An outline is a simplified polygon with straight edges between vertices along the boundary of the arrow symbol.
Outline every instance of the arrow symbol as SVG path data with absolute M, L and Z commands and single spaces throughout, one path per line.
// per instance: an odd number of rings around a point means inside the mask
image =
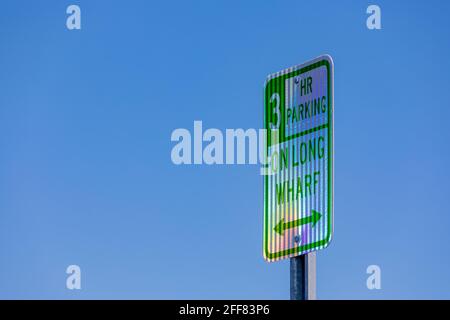
M 311 227 L 314 227 L 317 222 L 321 219 L 322 215 L 318 212 L 314 210 L 311 210 L 312 214 L 309 216 L 295 220 L 290 221 L 288 222 L 284 222 L 284 218 L 282 218 L 274 228 L 274 231 L 280 235 L 283 236 L 285 230 L 301 226 L 307 224 L 311 223 Z

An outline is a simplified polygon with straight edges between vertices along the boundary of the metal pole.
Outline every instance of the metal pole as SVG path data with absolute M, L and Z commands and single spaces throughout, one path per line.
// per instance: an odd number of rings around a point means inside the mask
M 317 253 L 313 252 L 308 254 L 294 257 L 290 259 L 290 300 L 316 300 L 316 254 Z

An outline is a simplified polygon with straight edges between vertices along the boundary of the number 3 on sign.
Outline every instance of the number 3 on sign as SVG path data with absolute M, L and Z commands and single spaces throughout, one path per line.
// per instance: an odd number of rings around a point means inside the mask
M 271 128 L 272 130 L 276 130 L 279 128 L 281 119 L 280 108 L 280 95 L 277 93 L 273 93 L 270 99 L 270 103 L 272 106 L 272 104 L 275 100 L 275 107 L 272 107 L 271 122 Z

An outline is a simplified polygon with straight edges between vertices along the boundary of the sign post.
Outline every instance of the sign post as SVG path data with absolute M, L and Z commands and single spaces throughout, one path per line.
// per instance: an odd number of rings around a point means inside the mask
M 331 240 L 333 232 L 333 201 L 334 189 L 333 185 L 334 145 L 333 132 L 334 128 L 333 113 L 334 104 L 333 71 L 333 62 L 331 56 L 323 55 L 304 64 L 292 67 L 268 76 L 264 90 L 264 127 L 267 133 L 264 172 L 264 233 L 263 247 L 264 257 L 268 262 L 291 258 L 291 298 L 295 299 L 315 297 L 315 251 L 327 247 Z M 314 282 L 309 275 L 314 273 Z
M 311 253 L 290 258 L 290 300 L 316 300 L 316 256 L 315 252 L 311 252 Z

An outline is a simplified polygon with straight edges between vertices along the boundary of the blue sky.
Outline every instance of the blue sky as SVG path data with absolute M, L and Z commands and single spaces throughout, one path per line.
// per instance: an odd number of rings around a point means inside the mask
M 129 298 L 216 299 L 220 298 L 289 299 L 289 261 L 267 264 L 262 257 L 263 181 L 257 165 L 231 166 L 175 166 L 170 159 L 172 131 L 177 128 L 193 129 L 193 120 L 202 120 L 204 128 L 258 128 L 262 127 L 262 90 L 265 77 L 270 73 L 298 64 L 324 53 L 332 55 L 335 65 L 335 230 L 331 246 L 318 253 L 318 297 L 324 299 L 450 298 L 450 215 L 448 203 L 450 150 L 448 124 L 450 110 L 446 93 L 450 86 L 449 3 L 445 1 L 348 1 L 332 1 L 157 1 L 2 1 L 0 17 L 0 298 Z M 366 28 L 366 7 L 373 2 L 382 8 L 382 30 L 371 31 Z M 82 290 L 66 290 L 66 266 L 77 263 L 82 269 Z M 82 12 L 82 30 L 70 31 L 66 28 L 66 7 L 78 3 Z M 382 290 L 366 289 L 366 268 L 373 263 L 382 267 Z

